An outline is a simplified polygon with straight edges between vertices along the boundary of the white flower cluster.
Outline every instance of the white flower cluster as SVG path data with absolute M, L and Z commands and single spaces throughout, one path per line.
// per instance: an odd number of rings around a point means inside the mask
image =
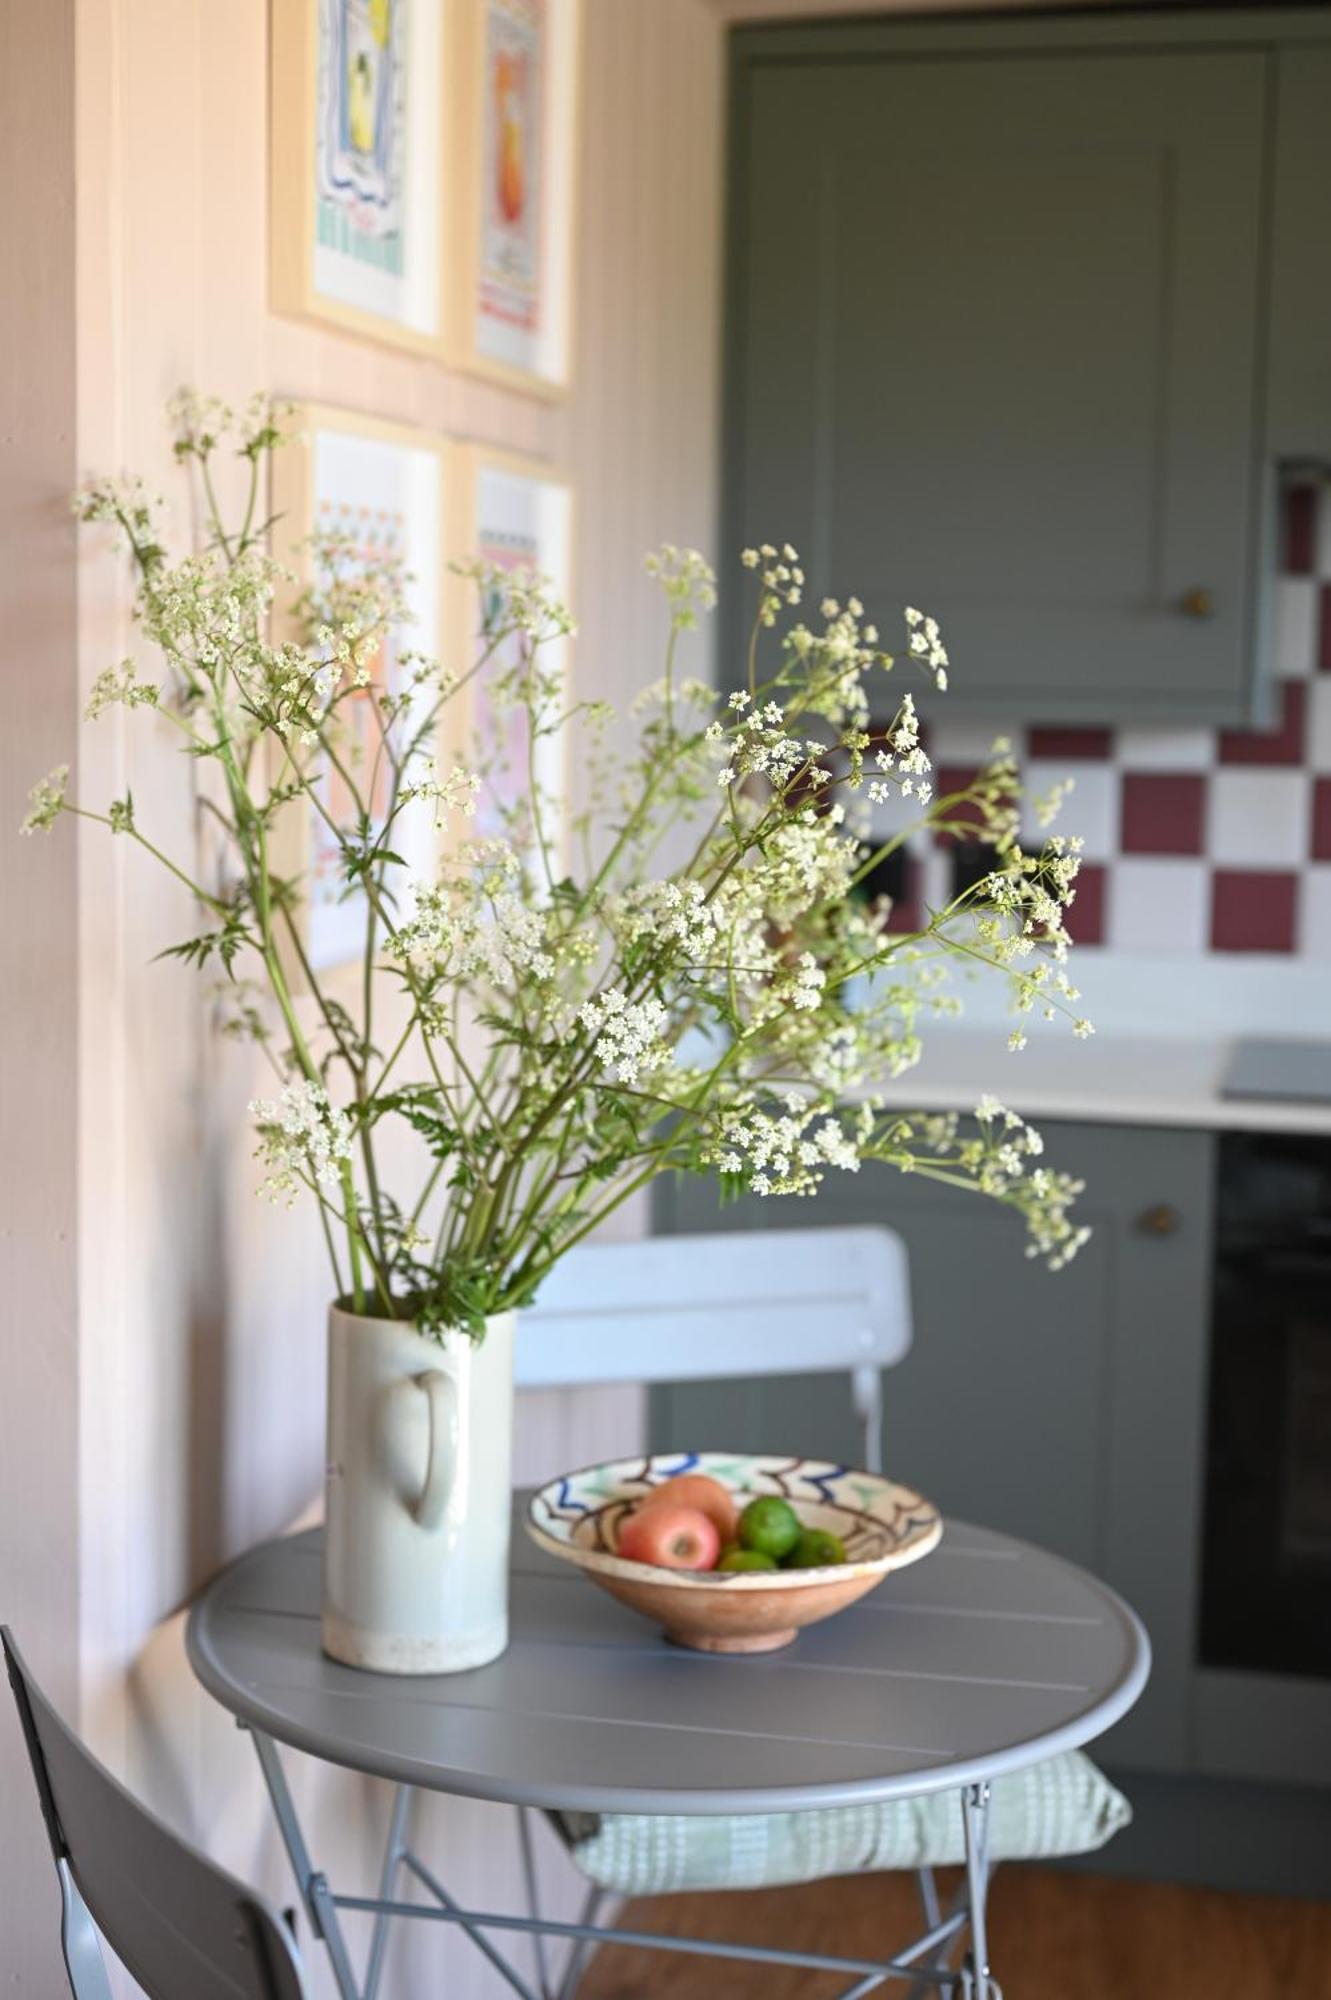
M 878 770 L 885 774 L 894 774 L 902 797 L 915 797 L 921 807 L 928 804 L 933 795 L 932 785 L 925 781 L 932 768 L 930 760 L 920 741 L 919 723 L 912 696 L 908 691 L 904 696 L 885 745 L 876 752 L 874 761 Z M 892 796 L 891 786 L 881 778 L 869 783 L 868 796 L 871 803 L 885 804 Z
M 754 1025 L 776 1019 L 788 1012 L 796 1014 L 816 1012 L 823 1004 L 827 976 L 811 952 L 803 952 L 792 964 L 779 964 L 758 990 L 751 1009 L 751 1019 Z
M 676 683 L 662 677 L 644 687 L 634 698 L 629 713 L 636 719 L 670 702 L 680 709 L 709 710 L 716 699 L 716 690 L 708 683 L 694 677 L 685 677 Z M 613 720 L 613 710 L 601 703 L 601 720 Z
M 139 706 L 158 706 L 160 699 L 160 690 L 155 684 L 139 681 L 134 661 L 126 659 L 117 665 L 104 669 L 94 680 L 84 712 L 84 720 L 95 720 L 107 707 L 118 704 L 133 708 Z
M 864 725 L 872 706 L 863 680 L 875 666 L 891 671 L 893 658 L 879 648 L 877 626 L 865 620 L 864 607 L 858 598 L 850 597 L 844 605 L 829 596 L 820 605 L 825 628 L 819 633 L 803 623 L 793 626 L 783 642 L 790 661 L 813 678 L 806 706 L 808 714 L 820 716 L 840 729 Z
M 826 1114 L 822 1107 L 794 1092 L 787 1094 L 782 1113 L 766 1112 L 753 1103 L 745 1104 L 723 1121 L 717 1144 L 706 1155 L 722 1174 L 740 1175 L 747 1190 L 756 1194 L 814 1194 L 829 1166 L 848 1172 L 858 1172 L 861 1160 L 855 1141 L 836 1118 Z
M 454 566 L 456 573 L 476 583 L 484 615 L 484 629 L 490 639 L 505 633 L 518 633 L 537 643 L 572 634 L 577 630 L 571 614 L 558 594 L 553 578 L 525 564 L 511 569 L 494 563 L 478 562 Z
M 258 1191 L 272 1201 L 292 1203 L 304 1182 L 311 1178 L 325 1190 L 337 1189 L 344 1163 L 351 1157 L 352 1130 L 346 1114 L 332 1106 L 324 1089 L 306 1078 L 285 1085 L 278 1099 L 255 1099 L 248 1107 L 256 1122 L 260 1143 L 256 1153 L 270 1170 Z
M 450 814 L 459 813 L 469 818 L 475 816 L 481 784 L 480 776 L 455 767 L 444 777 L 429 776 L 409 781 L 401 789 L 400 800 L 403 805 L 415 801 L 428 801 L 434 806 L 434 831 L 445 831 Z
M 667 543 L 644 560 L 647 573 L 661 585 L 669 604 L 672 626 L 678 632 L 696 627 L 698 611 L 712 611 L 717 601 L 715 572 L 698 551 Z
M 920 658 L 933 672 L 936 686 L 942 691 L 947 689 L 948 654 L 942 643 L 937 621 L 914 607 L 908 607 L 905 612 L 906 623 L 912 628 L 909 644 L 911 653 Z
M 69 765 L 61 764 L 31 788 L 29 794 L 29 810 L 18 829 L 23 836 L 50 829 L 64 806 L 69 774 Z
M 775 625 L 782 605 L 795 606 L 801 602 L 804 578 L 797 550 L 788 542 L 779 551 L 772 543 L 764 543 L 756 547 L 746 548 L 742 553 L 741 559 L 746 568 L 761 570 L 762 591 L 758 614 L 760 623 L 769 628 Z
M 619 987 L 586 1001 L 577 1014 L 581 1026 L 595 1036 L 594 1054 L 620 1083 L 633 1085 L 644 1072 L 649 1074 L 666 1066 L 674 1058 L 663 1037 L 670 1021 L 667 1008 L 655 997 L 631 1003 Z
M 388 945 L 392 957 L 438 976 L 445 972 L 462 978 L 481 977 L 498 986 L 508 986 L 515 975 L 547 981 L 556 969 L 547 947 L 545 912 L 526 904 L 518 892 L 491 884 L 470 898 L 455 884 L 416 888 L 414 916 L 397 928 Z
M 824 747 L 786 732 L 784 711 L 776 701 L 769 701 L 743 715 L 735 726 L 728 745 L 728 759 L 716 776 L 718 786 L 732 786 L 745 777 L 757 774 L 767 779 L 776 790 L 782 790 Z M 730 697 L 729 708 L 740 712 L 749 706 L 750 696 L 739 691 Z M 720 723 L 709 725 L 712 742 L 720 739 L 723 733 Z
M 1073 1228 L 1066 1215 L 1072 1201 L 1082 1190 L 1081 1183 L 1041 1168 L 1029 1169 L 1029 1161 L 1044 1153 L 1041 1134 L 991 1095 L 984 1096 L 974 1111 L 980 1136 L 959 1146 L 958 1155 L 980 1192 L 1010 1201 L 1025 1212 L 1031 1236 L 1026 1248 L 1027 1257 L 1043 1256 L 1052 1270 L 1061 1269 L 1090 1237 L 1089 1227 Z
M 177 456 L 206 456 L 225 438 L 232 438 L 239 453 L 251 457 L 296 435 L 292 427 L 293 405 L 263 392 L 256 392 L 240 410 L 219 398 L 203 394 L 188 386 L 180 388 L 168 403 L 168 416 L 175 432 Z
M 142 548 L 157 542 L 159 517 L 165 507 L 162 498 L 150 491 L 139 477 L 93 481 L 79 490 L 72 501 L 72 509 L 78 519 L 87 524 L 123 525 Z
M 693 962 L 708 960 L 716 950 L 718 934 L 717 913 L 702 882 L 689 878 L 657 880 L 635 885 L 619 898 L 611 913 L 617 931 L 626 944 L 639 944 L 646 941 L 675 949 L 681 959 Z

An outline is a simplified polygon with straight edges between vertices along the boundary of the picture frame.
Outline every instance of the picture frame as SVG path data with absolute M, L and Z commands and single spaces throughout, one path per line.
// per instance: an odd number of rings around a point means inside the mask
M 458 444 L 450 452 L 450 542 L 456 561 L 532 567 L 549 577 L 561 601 L 571 604 L 574 560 L 574 497 L 571 483 L 550 463 L 475 444 Z M 464 673 L 476 658 L 479 615 L 476 586 L 469 577 L 450 576 L 449 659 Z M 537 782 L 544 796 L 556 802 L 554 842 L 562 856 L 567 842 L 568 812 L 567 729 L 538 747 Z M 506 789 L 503 778 L 482 791 L 475 818 L 468 822 L 468 835 L 504 837 L 507 812 L 526 788 L 527 775 L 515 752 Z M 464 764 L 478 736 L 493 742 L 492 731 L 503 726 L 487 709 L 483 675 L 472 684 L 458 720 Z M 569 701 L 573 688 L 572 638 L 564 638 L 544 651 L 545 662 L 559 671 Z
M 299 439 L 273 460 L 273 555 L 296 576 L 295 597 L 314 575 L 308 543 L 313 531 L 333 532 L 364 543 L 368 557 L 394 556 L 403 564 L 410 621 L 393 634 L 370 663 L 371 686 L 391 686 L 402 647 L 439 658 L 444 651 L 449 604 L 448 581 L 450 481 L 447 443 L 436 435 L 321 404 L 298 405 L 293 420 Z M 277 836 L 282 873 L 300 879 L 304 894 L 287 969 L 298 990 L 308 986 L 308 973 L 329 974 L 361 956 L 366 911 L 363 894 L 340 895 L 336 842 L 321 815 L 302 799 L 281 815 Z M 421 812 L 393 843 L 415 873 L 432 873 L 438 847 L 428 813 Z M 330 815 L 339 816 L 338 776 L 329 766 L 321 776 Z M 351 732 L 353 757 L 359 746 L 354 698 L 342 712 Z M 278 636 L 294 629 L 294 608 L 289 603 L 276 621 Z M 376 726 L 366 693 L 365 736 Z M 380 785 L 384 774 L 370 764 L 368 776 Z M 440 756 L 456 746 L 441 742 Z
M 582 0 L 454 0 L 454 78 L 458 89 L 454 133 L 458 163 L 455 234 L 459 279 L 450 289 L 450 346 L 453 363 L 465 371 L 553 401 L 565 396 L 571 385 Z
M 272 0 L 270 78 L 270 295 L 273 310 L 441 360 L 448 347 L 446 299 L 453 259 L 455 137 L 450 124 L 455 47 L 451 0 Z

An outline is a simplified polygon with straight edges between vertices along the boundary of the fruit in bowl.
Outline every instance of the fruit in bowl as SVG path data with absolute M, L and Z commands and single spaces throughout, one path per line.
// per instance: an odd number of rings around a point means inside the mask
M 574 1565 L 610 1594 L 661 1624 L 668 1638 L 701 1651 L 763 1652 L 789 1644 L 800 1628 L 832 1615 L 872 1590 L 891 1570 L 926 1556 L 942 1536 L 938 1511 L 920 1495 L 878 1475 L 820 1460 L 720 1452 L 617 1460 L 554 1480 L 531 1497 L 527 1530 L 539 1547 Z
M 739 1518 L 739 1509 L 729 1488 L 719 1480 L 705 1474 L 687 1473 L 667 1478 L 658 1485 L 651 1486 L 638 1502 L 637 1512 L 671 1503 L 700 1510 L 714 1523 L 721 1543 L 726 1544 L 735 1539 Z
M 721 1550 L 721 1537 L 713 1520 L 698 1508 L 666 1500 L 637 1508 L 626 1517 L 617 1537 L 617 1552 L 629 1561 L 666 1568 L 700 1571 L 714 1568 Z

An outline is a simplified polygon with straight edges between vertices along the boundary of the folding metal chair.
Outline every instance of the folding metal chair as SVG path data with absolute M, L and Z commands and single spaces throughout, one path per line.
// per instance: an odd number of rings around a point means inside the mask
M 28 1671 L 8 1629 L 0 1627 L 0 1638 L 60 1883 L 64 1958 L 74 2000 L 112 2000 L 99 1940 L 103 1939 L 152 2000 L 307 2000 L 308 1992 L 297 1953 L 284 1921 L 262 1897 L 184 1842 L 135 1800 L 89 1752 L 52 1707 Z
M 900 1237 L 884 1226 L 722 1232 L 580 1247 L 560 1262 L 543 1286 L 538 1303 L 520 1316 L 514 1375 L 520 1389 L 638 1384 L 789 1374 L 846 1373 L 861 1431 L 863 1467 L 882 1471 L 881 1371 L 904 1358 L 912 1342 L 908 1257 Z M 535 1883 L 529 1811 L 519 1810 L 522 1863 L 529 1901 L 534 1907 Z M 922 1907 L 929 1922 L 938 1922 L 939 1902 L 933 1871 L 927 1865 L 916 1870 Z M 582 1954 L 576 1951 L 559 1991 L 572 1995 Z M 593 1887 L 583 1919 L 593 1920 L 605 1897 Z M 551 1822 L 563 1840 L 564 1828 L 556 1816 Z

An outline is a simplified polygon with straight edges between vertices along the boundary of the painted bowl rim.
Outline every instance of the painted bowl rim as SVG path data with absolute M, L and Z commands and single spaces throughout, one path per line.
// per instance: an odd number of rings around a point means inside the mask
M 828 1460 L 772 1453 L 726 1452 L 719 1449 L 697 1453 L 698 1458 L 722 1458 L 740 1463 L 779 1459 L 792 1469 L 800 1465 L 824 1467 L 899 1496 L 927 1515 L 916 1532 L 878 1558 L 791 1570 L 755 1571 L 681 1571 L 631 1560 L 606 1551 L 589 1549 L 554 1534 L 537 1520 L 535 1510 L 546 1494 L 569 1481 L 606 1471 L 611 1466 L 628 1463 L 650 1465 L 657 1459 L 676 1458 L 678 1453 L 648 1453 L 596 1462 L 560 1474 L 532 1491 L 523 1516 L 529 1538 L 549 1553 L 582 1569 L 617 1580 L 702 1592 L 722 1590 L 729 1592 L 796 1591 L 864 1577 L 880 1577 L 923 1558 L 936 1548 L 943 1535 L 943 1518 L 935 1505 L 916 1490 L 886 1476 Z M 873 1518 L 868 1508 L 845 1509 Z

